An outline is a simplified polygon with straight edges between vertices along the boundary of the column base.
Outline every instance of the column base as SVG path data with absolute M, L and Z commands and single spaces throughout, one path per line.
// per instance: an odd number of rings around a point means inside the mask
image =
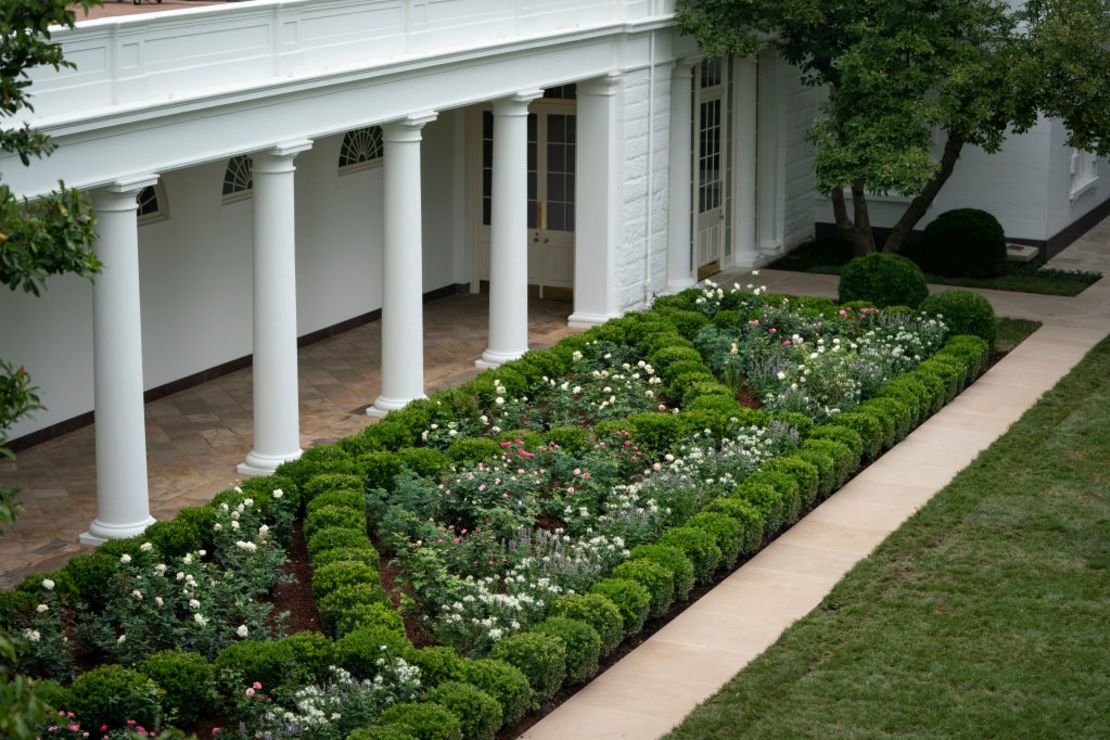
M 673 280 L 668 280 L 666 288 L 668 293 L 676 293 L 695 286 L 698 282 L 691 276 Z
M 247 456 L 245 461 L 236 466 L 236 471 L 241 475 L 250 477 L 271 475 L 282 463 L 298 459 L 304 452 L 298 448 L 295 452 L 285 455 L 274 456 L 262 454 L 252 450 Z
M 518 359 L 523 355 L 526 350 L 518 352 L 495 352 L 487 349 L 480 358 L 475 361 L 475 367 L 482 369 L 494 369 L 507 362 Z
M 366 409 L 366 415 L 376 418 L 381 418 L 387 415 L 391 411 L 398 410 L 405 407 L 412 401 L 426 398 L 426 395 L 422 394 L 411 399 L 393 399 L 379 396 L 371 406 Z
M 568 318 L 568 327 L 573 328 L 581 328 L 586 329 L 603 324 L 613 318 L 619 317 L 621 315 L 615 312 L 610 314 L 599 314 L 587 312 L 574 312 Z
M 760 268 L 773 260 L 770 256 L 761 254 L 753 254 L 749 255 L 737 255 L 732 263 L 732 268 L 741 270 L 745 272 Z
M 94 519 L 90 526 L 89 530 L 79 535 L 79 541 L 83 544 L 98 545 L 113 539 L 121 539 L 141 534 L 150 525 L 157 521 L 149 515 L 137 522 L 124 524 L 111 524 L 102 522 L 98 519 Z

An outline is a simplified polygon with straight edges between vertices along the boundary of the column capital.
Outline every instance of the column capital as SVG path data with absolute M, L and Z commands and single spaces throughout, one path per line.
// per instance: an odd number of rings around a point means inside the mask
M 115 180 L 91 191 L 94 211 L 133 211 L 137 208 L 136 197 L 144 188 L 152 186 L 158 182 L 159 176 L 151 173 L 129 176 Z
M 590 79 L 579 82 L 577 87 L 579 95 L 587 95 L 610 96 L 616 95 L 619 90 L 624 75 L 620 72 L 611 72 L 603 76 Z
M 410 115 L 381 124 L 384 140 L 395 142 L 406 142 L 421 141 L 421 128 L 437 119 L 438 113 L 434 111 L 428 111 Z
M 311 149 L 314 141 L 306 139 L 301 139 L 277 144 L 269 148 L 252 154 L 252 168 L 254 173 L 279 173 L 293 171 L 293 159 L 300 153 Z
M 693 67 L 701 61 L 701 57 L 693 56 L 675 58 L 673 62 L 673 67 L 672 76 L 688 76 L 692 77 L 693 73 Z
M 526 116 L 528 112 L 528 107 L 531 102 L 542 97 L 544 92 L 541 88 L 516 92 L 504 98 L 498 99 L 493 102 L 493 113 L 497 116 Z

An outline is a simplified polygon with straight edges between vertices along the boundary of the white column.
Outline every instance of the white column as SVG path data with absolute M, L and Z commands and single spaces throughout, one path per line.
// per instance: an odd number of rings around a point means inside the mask
M 532 90 L 493 102 L 494 133 L 493 140 L 489 306 L 489 332 L 488 347 L 474 364 L 481 368 L 492 368 L 519 357 L 528 350 L 527 127 L 528 103 L 542 95 L 541 90 Z
M 252 155 L 254 237 L 253 242 L 253 402 L 254 444 L 245 461 L 236 467 L 242 475 L 270 475 L 281 463 L 300 457 L 299 404 L 297 337 L 294 195 L 294 157 L 311 147 L 311 141 L 303 140 L 285 144 Z
M 670 97 L 669 154 L 668 256 L 667 287 L 670 292 L 683 290 L 695 284 L 691 246 L 691 199 L 692 179 L 691 146 L 693 61 L 686 59 L 675 60 L 672 76 Z
M 761 264 L 762 260 L 757 250 L 756 224 L 757 180 L 758 68 L 754 58 L 737 60 L 733 85 L 733 142 L 735 187 L 733 201 L 734 266 L 750 269 Z
M 97 515 L 86 532 L 80 535 L 80 542 L 91 544 L 137 535 L 153 522 L 149 509 L 144 411 L 137 215 L 137 195 L 143 188 L 156 184 L 157 176 L 149 175 L 119 181 L 91 193 L 98 237 L 93 248 L 104 266 L 93 286 L 95 441 L 97 489 Z
M 757 211 L 758 249 L 761 254 L 768 256 L 781 254 L 783 247 L 783 221 L 785 204 L 784 177 L 784 161 L 782 129 L 782 75 L 777 53 L 774 49 L 765 49 L 758 56 L 758 114 Z
M 391 410 L 400 409 L 412 400 L 424 397 L 422 239 L 421 143 L 423 126 L 436 119 L 436 113 L 429 112 L 410 116 L 383 126 L 384 151 L 383 156 L 384 201 L 383 206 L 383 300 L 381 325 L 382 339 L 381 393 L 367 412 L 371 416 L 383 416 Z
M 621 75 L 614 74 L 580 83 L 577 87 L 577 124 L 575 218 L 574 309 L 568 321 L 569 326 L 583 328 L 600 324 L 619 314 L 616 292 L 616 257 L 620 235 L 620 207 L 621 139 L 618 125 Z

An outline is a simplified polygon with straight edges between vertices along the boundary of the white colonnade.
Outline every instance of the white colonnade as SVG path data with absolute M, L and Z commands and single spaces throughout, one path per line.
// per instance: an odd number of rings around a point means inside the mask
M 668 292 L 676 292 L 691 287 L 696 283 L 692 256 L 692 231 L 691 227 L 692 211 L 692 135 L 691 131 L 693 66 L 696 62 L 692 59 L 675 60 L 671 81 L 669 135 L 669 176 L 667 286 Z

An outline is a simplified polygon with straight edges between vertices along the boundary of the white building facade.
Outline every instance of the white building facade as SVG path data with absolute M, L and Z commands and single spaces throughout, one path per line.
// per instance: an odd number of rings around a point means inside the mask
M 11 437 L 26 444 L 89 419 L 95 409 L 99 515 L 84 538 L 91 542 L 138 533 L 148 522 L 143 398 L 253 362 L 255 447 L 238 468 L 242 474 L 261 474 L 298 455 L 297 345 L 373 317 L 382 320 L 381 392 L 368 413 L 382 415 L 424 394 L 422 302 L 437 296 L 489 289 L 490 345 L 474 362 L 491 368 L 528 350 L 528 291 L 572 295 L 571 326 L 592 326 L 722 269 L 757 267 L 812 236 L 822 215 L 805 136 L 821 96 L 768 49 L 748 59 L 702 60 L 693 42 L 675 32 L 671 0 L 256 0 L 244 3 L 90 21 L 55 35 L 78 69 L 34 74 L 34 125 L 54 137 L 56 153 L 26 169 L 13 159 L 0 160 L 3 182 L 30 198 L 55 188 L 60 179 L 91 194 L 104 270 L 94 283 L 70 276 L 51 279 L 43 297 L 0 293 L 0 338 L 0 356 L 28 368 L 48 410 L 17 424 Z M 1002 223 L 1035 240 L 1059 227 L 1047 209 L 1043 224 Z M 1071 198 L 1106 201 L 1103 181 Z M 1044 171 L 1063 180 L 1054 159 L 1044 154 Z M 1030 135 L 1055 147 L 1055 128 Z

